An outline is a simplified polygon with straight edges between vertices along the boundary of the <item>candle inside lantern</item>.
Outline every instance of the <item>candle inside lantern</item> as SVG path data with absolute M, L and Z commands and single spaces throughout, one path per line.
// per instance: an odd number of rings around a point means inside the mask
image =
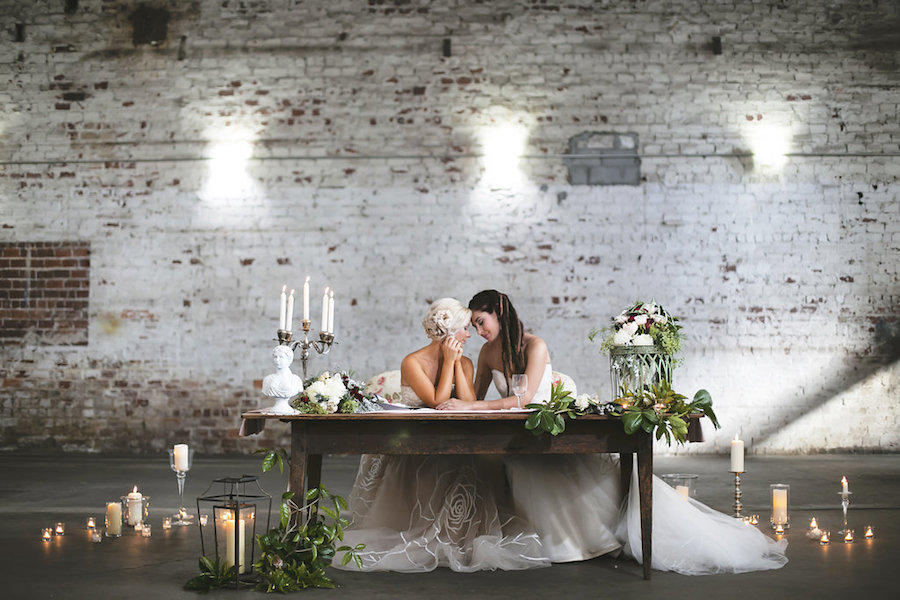
M 846 531 L 843 539 L 845 544 L 846 543 L 852 543 L 854 540 L 853 534 L 853 530 L 851 529 Z
M 279 320 L 279 330 L 285 330 L 286 302 L 286 285 L 284 285 L 281 292 L 280 297 Z
M 735 434 L 735 438 L 731 442 L 731 450 L 730 471 L 740 473 L 744 473 L 744 442 L 738 438 L 738 434 Z
M 57 522 L 55 526 L 54 531 L 55 534 L 60 536 L 65 535 L 65 523 L 61 522 Z
M 311 277 L 307 276 L 304 283 L 303 290 L 303 321 L 309 321 L 310 313 L 310 295 L 309 284 L 310 278 Z
M 89 529 L 95 529 L 96 527 L 96 522 L 94 517 L 92 516 L 88 516 L 86 522 L 86 528 Z
M 842 483 L 842 494 L 847 494 L 849 493 L 849 489 L 848 482 L 845 476 L 842 476 L 841 485 Z
M 126 519 L 129 525 L 133 525 L 134 526 L 142 522 L 142 494 L 137 490 L 137 486 L 135 485 L 132 491 L 127 494 L 127 515 Z
M 686 500 L 689 498 L 689 494 L 690 490 L 689 486 L 679 485 L 675 489 L 680 496 Z
M 871 525 L 868 525 L 866 529 L 864 536 L 867 539 L 873 539 L 874 537 L 874 532 Z
M 46 528 L 42 528 L 42 539 L 44 542 L 48 542 L 52 539 L 53 535 L 53 529 L 49 527 L 44 527 Z
M 122 520 L 122 507 L 120 502 L 107 502 L 106 519 L 106 525 L 107 535 L 112 536 L 121 536 Z
M 237 549 L 235 545 L 235 522 L 232 515 L 227 514 L 223 522 L 224 534 L 226 541 L 226 566 L 234 566 L 237 560 L 237 572 L 242 574 L 245 570 L 244 560 L 245 540 L 244 529 L 245 531 L 245 523 L 243 519 L 239 519 L 237 530 Z
M 820 545 L 828 545 L 830 540 L 830 537 L 828 532 L 827 531 L 823 531 L 819 540 Z
M 173 451 L 173 458 L 174 466 L 176 471 L 185 472 L 189 471 L 189 449 L 187 444 L 175 444 Z

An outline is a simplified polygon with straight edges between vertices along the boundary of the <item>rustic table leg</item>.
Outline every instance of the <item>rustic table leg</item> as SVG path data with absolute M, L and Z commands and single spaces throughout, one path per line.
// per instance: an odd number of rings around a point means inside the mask
M 651 434 L 639 433 L 640 438 L 638 442 L 638 481 L 640 500 L 642 556 L 644 579 L 648 581 L 651 577 L 652 551 L 652 491 L 653 461 L 652 438 Z
M 307 483 L 308 489 L 318 488 L 321 484 L 322 460 L 322 454 L 313 454 L 308 455 L 307 470 Z
M 622 498 L 624 498 L 628 495 L 630 488 L 631 478 L 633 470 L 633 458 L 634 454 L 631 452 L 622 452 L 619 454 L 620 460 L 620 470 L 621 492 Z
M 289 488 L 295 495 L 294 501 L 299 505 L 303 505 L 305 496 L 305 492 L 307 465 L 307 451 L 305 435 L 306 424 L 294 420 L 291 424 L 291 444 Z

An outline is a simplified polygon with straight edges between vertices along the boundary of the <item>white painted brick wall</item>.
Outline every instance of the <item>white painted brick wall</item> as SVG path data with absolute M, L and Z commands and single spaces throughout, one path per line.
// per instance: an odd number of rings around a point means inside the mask
M 82 0 L 77 15 L 62 15 L 61 3 L 0 1 L 9 23 L 25 23 L 26 41 L 0 40 L 0 241 L 89 240 L 92 244 L 90 345 L 76 348 L 11 344 L 0 346 L 0 447 L 52 445 L 71 450 L 159 451 L 179 435 L 210 451 L 245 451 L 256 442 L 234 439 L 238 413 L 257 404 L 253 382 L 268 373 L 279 288 L 312 277 L 313 288 L 336 287 L 338 344 L 328 357 L 313 357 L 312 369 L 351 367 L 362 377 L 398 366 L 403 355 L 425 342 L 419 323 L 428 300 L 451 294 L 465 300 L 487 286 L 509 291 L 528 327 L 549 341 L 555 368 L 574 376 L 581 390 L 609 394 L 608 363 L 586 335 L 636 298 L 655 299 L 683 318 L 688 343 L 675 388 L 691 394 L 701 386 L 711 390 L 724 429 L 679 452 L 722 452 L 739 431 L 751 452 L 898 451 L 897 352 L 880 344 L 897 333 L 900 147 L 897 52 L 886 40 L 867 38 L 868 24 L 898 21 L 897 10 L 875 0 L 830 6 L 808 0 L 789 3 L 660 1 L 543 3 L 522 1 L 366 4 L 347 0 L 169 4 L 168 42 L 156 49 L 131 45 L 130 2 Z M 636 132 L 645 182 L 635 187 L 571 187 L 561 157 L 571 136 L 586 131 Z M 522 184 L 495 189 L 482 180 L 480 130 L 509 113 L 529 127 Z M 245 180 L 223 194 L 209 191 L 211 140 L 236 136 L 256 142 Z M 748 136 L 766 124 L 788 127 L 794 154 L 779 172 L 754 165 Z M 711 37 L 721 36 L 723 55 L 710 52 Z M 451 38 L 453 56 L 441 57 L 442 39 Z M 185 36 L 185 60 L 177 60 L 180 36 Z M 475 358 L 480 341 L 472 339 L 466 353 Z M 82 91 L 85 100 L 65 100 L 64 94 Z M 60 393 L 56 381 L 73 382 Z

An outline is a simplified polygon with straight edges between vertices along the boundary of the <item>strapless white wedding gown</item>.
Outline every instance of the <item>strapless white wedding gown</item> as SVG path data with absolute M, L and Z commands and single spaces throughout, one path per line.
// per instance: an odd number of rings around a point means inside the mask
M 364 543 L 363 571 L 423 572 L 443 565 L 460 572 L 493 569 L 513 570 L 547 566 L 551 563 L 584 560 L 621 549 L 641 562 L 640 515 L 635 468 L 627 501 L 623 505 L 618 461 L 607 454 L 576 455 L 507 456 L 501 461 L 488 456 L 363 456 L 349 500 L 353 524 L 345 533 L 344 544 Z M 693 500 L 685 500 L 672 488 L 654 475 L 653 482 L 653 568 L 691 575 L 773 569 L 785 565 L 786 540 L 776 542 L 756 529 Z M 552 368 L 548 363 L 533 402 L 549 399 Z M 508 396 L 505 378 L 496 370 L 492 375 L 500 396 Z M 407 386 L 401 389 L 402 401 L 411 406 L 422 404 Z M 332 563 L 336 568 L 357 569 L 353 563 L 340 568 L 340 556 Z

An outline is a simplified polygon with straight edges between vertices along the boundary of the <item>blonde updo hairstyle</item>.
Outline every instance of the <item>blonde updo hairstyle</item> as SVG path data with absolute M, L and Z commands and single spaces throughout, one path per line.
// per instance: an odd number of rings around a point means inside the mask
M 441 298 L 430 305 L 429 310 L 422 322 L 426 334 L 432 341 L 440 341 L 459 330 L 469 326 L 471 318 L 471 311 L 457 300 L 453 298 Z

